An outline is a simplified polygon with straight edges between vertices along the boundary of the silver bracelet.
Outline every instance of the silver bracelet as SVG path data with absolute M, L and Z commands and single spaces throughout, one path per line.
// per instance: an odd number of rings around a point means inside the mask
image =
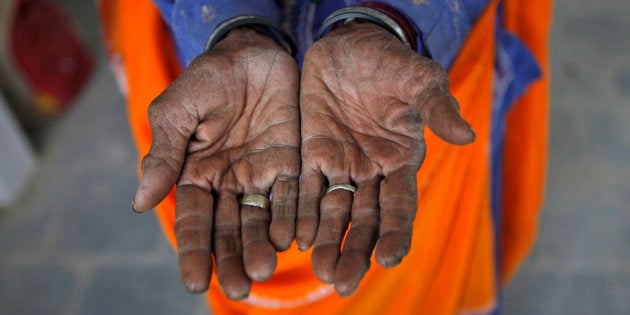
M 209 51 L 231 30 L 238 27 L 248 25 L 257 25 L 267 27 L 274 37 L 276 41 L 280 43 L 292 56 L 296 56 L 297 49 L 295 44 L 290 35 L 268 18 L 256 15 L 240 15 L 223 22 L 211 33 L 206 43 L 204 51 Z
M 335 11 L 327 18 L 323 22 L 317 33 L 317 39 L 321 38 L 328 29 L 334 24 L 345 19 L 344 24 L 353 19 L 360 18 L 374 23 L 385 28 L 399 38 L 405 45 L 410 46 L 410 41 L 406 34 L 396 21 L 384 13 L 378 10 L 366 7 L 352 6 Z

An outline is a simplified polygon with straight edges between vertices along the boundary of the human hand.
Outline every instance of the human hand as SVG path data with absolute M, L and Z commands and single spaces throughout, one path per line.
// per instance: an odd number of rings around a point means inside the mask
M 286 250 L 294 238 L 297 200 L 297 180 L 300 168 L 298 95 L 299 73 L 295 60 L 261 29 L 242 27 L 233 30 L 210 51 L 199 56 L 188 67 L 149 107 L 149 117 L 153 138 L 151 149 L 142 162 L 143 175 L 132 204 L 134 211 L 141 212 L 154 208 L 176 184 L 176 213 L 175 232 L 178 245 L 178 260 L 183 283 L 190 292 L 197 293 L 207 291 L 212 268 L 211 253 L 215 259 L 218 279 L 224 293 L 231 299 L 241 299 L 248 295 L 252 281 L 262 281 L 271 277 L 276 266 L 276 250 Z M 244 194 L 259 194 L 268 196 L 271 190 L 273 198 L 270 210 L 252 206 L 240 206 L 238 198 Z
M 305 55 L 302 77 L 300 104 L 302 119 L 302 173 L 300 183 L 296 237 L 300 249 L 304 250 L 313 245 L 312 262 L 315 275 L 325 283 L 333 283 L 337 292 L 342 296 L 352 295 L 370 266 L 370 258 L 375 247 L 376 262 L 387 268 L 397 265 L 410 249 L 412 226 L 417 206 L 416 174 L 424 158 L 425 152 L 423 129 L 425 124 L 443 140 L 456 144 L 467 144 L 474 140 L 474 132 L 460 115 L 457 102 L 450 94 L 447 74 L 437 63 L 414 52 L 383 28 L 371 23 L 351 22 L 316 42 Z M 351 184 L 357 187 L 356 193 L 341 189 L 325 193 L 326 185 Z M 341 251 L 341 244 L 350 221 L 352 223 Z

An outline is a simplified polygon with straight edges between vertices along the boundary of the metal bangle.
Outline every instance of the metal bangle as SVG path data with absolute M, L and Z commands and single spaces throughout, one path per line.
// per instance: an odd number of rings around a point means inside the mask
M 317 33 L 317 38 L 321 38 L 324 34 L 333 24 L 342 20 L 346 20 L 344 24 L 348 22 L 349 20 L 358 18 L 370 21 L 385 28 L 396 36 L 406 45 L 410 46 L 410 41 L 406 34 L 396 21 L 381 11 L 375 9 L 364 7 L 352 6 L 335 11 L 327 18 L 323 22 Z
M 223 22 L 211 33 L 206 43 L 204 51 L 208 51 L 212 49 L 228 32 L 237 27 L 254 24 L 267 27 L 274 36 L 275 40 L 281 44 L 292 56 L 295 56 L 297 52 L 296 46 L 290 35 L 268 18 L 256 15 L 240 15 Z

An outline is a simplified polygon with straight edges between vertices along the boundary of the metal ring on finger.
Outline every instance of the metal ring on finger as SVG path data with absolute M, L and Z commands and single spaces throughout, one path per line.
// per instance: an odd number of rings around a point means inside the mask
M 357 189 L 355 186 L 348 184 L 336 184 L 328 187 L 327 191 L 326 189 L 326 194 L 331 193 L 332 191 L 340 189 L 349 191 L 353 193 L 353 194 L 356 193 Z
M 270 201 L 268 197 L 260 194 L 244 194 L 240 201 L 241 206 L 242 205 L 248 205 L 257 207 L 265 209 L 268 209 L 270 205 Z

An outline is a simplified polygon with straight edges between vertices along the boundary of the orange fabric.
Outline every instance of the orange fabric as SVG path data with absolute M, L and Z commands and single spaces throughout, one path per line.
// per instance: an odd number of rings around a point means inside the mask
M 471 123 L 477 134 L 477 140 L 472 145 L 457 147 L 445 143 L 427 130 L 426 138 L 428 150 L 425 162 L 418 175 L 419 210 L 415 221 L 412 250 L 399 266 L 386 271 L 374 262 L 355 295 L 350 298 L 340 299 L 328 285 L 323 285 L 311 274 L 310 253 L 300 253 L 294 246 L 288 251 L 279 254 L 277 271 L 271 280 L 254 284 L 250 298 L 242 302 L 234 302 L 225 298 L 214 277 L 208 295 L 213 311 L 217 314 L 428 314 L 452 314 L 458 311 L 488 310 L 495 303 L 494 244 L 490 212 L 490 184 L 489 149 L 494 53 L 494 32 L 497 4 L 494 0 L 478 21 L 450 71 L 451 91 L 459 101 L 463 115 Z M 128 112 L 133 134 L 141 157 L 148 152 L 151 137 L 147 116 L 148 104 L 174 79 L 178 72 L 173 66 L 174 56 L 169 34 L 150 0 L 125 1 L 121 0 L 101 1 L 100 8 L 114 70 L 128 92 Z M 174 230 L 174 193 L 158 206 L 157 215 L 167 237 L 175 247 Z M 529 215 L 535 210 L 524 208 L 520 213 Z M 515 121 L 519 124 L 519 117 L 511 117 Z M 510 147 L 516 154 L 518 148 Z
M 175 54 L 169 31 L 163 23 L 158 11 L 149 0 L 135 1 L 109 0 L 99 2 L 100 13 L 103 26 L 103 30 L 114 73 L 122 90 L 127 92 L 128 114 L 132 134 L 141 157 L 147 153 L 150 147 L 151 135 L 147 113 L 150 102 L 166 88 L 178 74 L 178 70 L 173 67 Z M 168 240 L 174 247 L 176 243 L 173 230 L 175 201 L 174 191 L 157 207 L 158 218 Z
M 536 235 L 538 211 L 542 207 L 548 148 L 548 116 L 550 80 L 548 49 L 548 38 L 551 21 L 552 1 L 538 1 L 504 0 L 505 28 L 518 36 L 533 53 L 542 69 L 543 77 L 530 86 L 526 94 L 519 99 L 507 117 L 507 122 L 503 174 L 503 189 L 501 235 L 501 259 L 502 271 L 501 278 L 504 283 L 510 279 L 532 246 Z

